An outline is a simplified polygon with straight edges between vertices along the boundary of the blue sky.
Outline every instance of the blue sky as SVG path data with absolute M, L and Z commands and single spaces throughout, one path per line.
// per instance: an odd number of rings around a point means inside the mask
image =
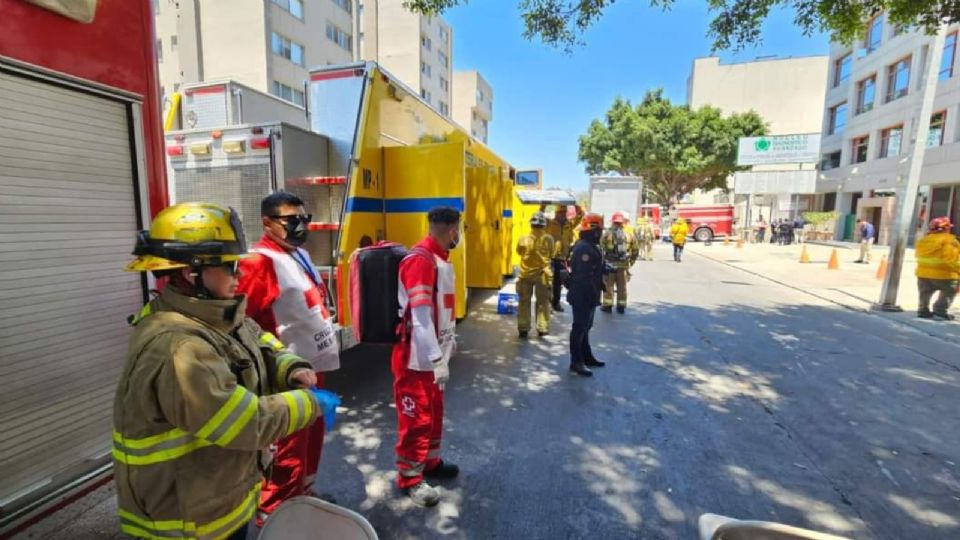
M 694 58 L 710 55 L 710 45 L 706 35 L 710 19 L 705 0 L 680 0 L 669 13 L 648 7 L 646 0 L 617 1 L 585 36 L 586 45 L 568 55 L 535 41 L 524 41 L 517 0 L 473 0 L 443 14 L 454 30 L 454 67 L 458 70 L 478 69 L 494 88 L 494 119 L 490 126 L 490 146 L 517 168 L 543 168 L 546 186 L 586 189 L 587 177 L 577 159 L 577 140 L 592 119 L 602 116 L 617 95 L 638 101 L 649 88 L 663 87 L 671 100 L 683 104 L 686 99 L 686 83 Z M 776 55 L 780 57 L 828 54 L 828 39 L 823 34 L 805 38 L 792 22 L 793 12 L 775 12 L 765 25 L 762 45 L 737 53 L 720 53 L 721 62 L 754 60 L 757 56 Z

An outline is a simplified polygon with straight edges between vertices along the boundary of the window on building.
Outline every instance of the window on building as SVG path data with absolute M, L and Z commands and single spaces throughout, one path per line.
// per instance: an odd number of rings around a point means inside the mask
M 828 170 L 840 167 L 841 163 L 841 157 L 842 153 L 839 149 L 837 151 L 825 154 L 824 155 L 821 162 L 821 170 Z
M 431 103 L 432 97 L 431 93 L 425 89 L 421 89 L 421 96 L 428 104 Z
M 867 161 L 868 157 L 869 135 L 864 135 L 866 136 L 856 137 L 851 142 L 851 163 L 855 164 Z
M 449 107 L 447 103 L 441 100 L 438 104 L 439 106 L 440 113 L 445 116 L 449 116 L 450 110 L 449 112 Z
M 352 13 L 352 0 L 332 0 L 335 4 L 348 13 Z
M 161 39 L 157 39 L 156 44 L 156 51 L 157 61 L 159 62 L 163 62 L 163 54 L 162 41 Z
M 449 68 L 449 60 L 446 54 L 442 51 L 438 51 L 438 55 L 440 63 L 443 67 Z
M 939 80 L 945 80 L 951 78 L 953 74 L 953 69 L 957 44 L 957 40 L 958 34 L 955 32 L 946 36 L 944 46 L 939 73 Z
M 910 71 L 911 57 L 909 56 L 887 67 L 887 74 L 886 103 L 898 99 L 907 95 L 909 90 Z
M 903 125 L 898 125 L 882 130 L 880 134 L 880 141 L 879 158 L 897 157 L 900 153 L 903 129 Z
M 441 38 L 442 43 L 447 44 L 449 40 L 449 34 L 447 30 L 443 27 L 440 27 L 439 30 L 440 40 Z
M 304 106 L 305 102 L 305 95 L 303 91 L 299 90 L 275 80 L 274 79 L 271 93 L 280 98 L 300 106 Z
M 449 92 L 449 83 L 447 79 L 440 75 L 439 80 L 439 81 L 441 89 L 445 92 Z
M 943 145 L 946 117 L 946 111 L 939 111 L 931 115 L 929 131 L 927 142 L 927 147 L 935 147 Z
M 478 89 L 476 95 L 478 104 L 479 103 L 484 103 L 485 97 L 485 95 L 482 89 Z
M 431 77 L 431 66 L 425 62 L 421 61 L 421 73 L 426 77 Z
M 178 37 L 175 35 L 170 37 L 170 46 L 171 52 L 176 51 L 178 46 Z
M 862 80 L 857 83 L 857 105 L 856 112 L 859 114 L 872 110 L 875 100 L 876 75 L 871 76 Z
M 881 14 L 869 20 L 867 24 L 867 29 L 864 41 L 864 47 L 867 53 L 869 53 L 877 49 L 880 45 L 882 40 L 883 24 L 883 18 Z
M 849 53 L 838 59 L 834 63 L 833 86 L 836 87 L 848 80 L 851 74 L 852 66 L 852 55 Z
M 276 55 L 283 57 L 298 65 L 305 66 L 304 50 L 303 46 L 273 31 L 271 38 L 272 38 L 272 52 Z
M 422 47 L 426 49 L 428 51 L 432 50 L 432 40 L 428 37 L 424 35 L 421 36 L 421 41 Z
M 327 21 L 326 26 L 326 35 L 328 39 L 347 51 L 352 51 L 353 45 L 352 36 L 338 27 Z
M 272 0 L 273 3 L 297 18 L 303 20 L 303 0 Z
M 846 102 L 843 102 L 829 109 L 829 125 L 828 134 L 838 134 L 842 133 L 847 122 L 848 107 Z

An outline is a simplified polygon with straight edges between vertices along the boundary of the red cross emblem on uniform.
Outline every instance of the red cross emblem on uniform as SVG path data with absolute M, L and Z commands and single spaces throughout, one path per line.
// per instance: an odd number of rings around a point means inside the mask
M 456 301 L 455 294 L 443 294 L 443 307 L 450 310 L 450 320 L 453 321 L 455 320 L 455 309 Z

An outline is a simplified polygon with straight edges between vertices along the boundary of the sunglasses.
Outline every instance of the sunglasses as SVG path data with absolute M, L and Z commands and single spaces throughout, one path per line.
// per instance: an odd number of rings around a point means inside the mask
M 291 223 L 295 226 L 301 224 L 308 224 L 312 222 L 312 214 L 304 214 L 300 215 L 276 215 L 266 216 L 270 219 L 279 221 L 284 224 Z
M 239 270 L 239 260 L 234 260 L 236 261 L 225 262 L 221 264 L 214 266 L 222 268 L 232 276 L 236 276 Z

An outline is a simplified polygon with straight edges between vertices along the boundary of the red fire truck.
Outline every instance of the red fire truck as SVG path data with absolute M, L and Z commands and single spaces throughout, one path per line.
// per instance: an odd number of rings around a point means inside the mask
M 0 0 L 0 241 L 0 395 L 4 396 L 0 417 L 0 536 L 72 493 L 109 481 L 112 401 L 130 333 L 124 320 L 144 304 L 149 284 L 141 275 L 123 272 L 137 233 L 167 201 L 151 3 L 147 0 L 67 2 L 20 0 Z
M 639 216 L 647 216 L 654 225 L 654 230 L 657 237 L 661 236 L 661 231 L 666 231 L 675 219 L 682 218 L 688 223 L 689 233 L 696 241 L 706 242 L 718 237 L 732 236 L 733 232 L 734 209 L 733 205 L 725 204 L 706 205 L 700 204 L 681 204 L 672 206 L 668 212 L 664 212 L 662 206 L 655 204 L 642 204 L 639 209 Z

